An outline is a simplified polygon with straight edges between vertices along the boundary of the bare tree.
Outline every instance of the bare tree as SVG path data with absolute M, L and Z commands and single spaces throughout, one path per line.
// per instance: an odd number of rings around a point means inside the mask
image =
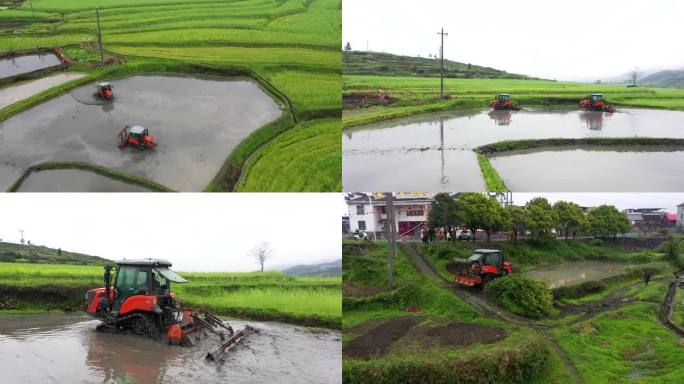
M 270 243 L 263 241 L 254 246 L 249 252 L 248 256 L 256 260 L 260 265 L 260 271 L 263 272 L 264 268 L 264 264 L 271 256 L 272 252 L 271 248 Z
M 351 51 L 352 49 L 352 48 L 349 42 L 348 41 L 344 48 L 345 51 Z
M 637 85 L 637 81 L 640 76 L 640 73 L 638 68 L 634 68 L 630 73 L 630 76 L 632 80 L 632 84 L 635 88 Z

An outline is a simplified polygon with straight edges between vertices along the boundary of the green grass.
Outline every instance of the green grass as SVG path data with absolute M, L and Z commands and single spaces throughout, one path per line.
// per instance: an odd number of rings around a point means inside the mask
M 174 284 L 172 289 L 186 305 L 194 307 L 203 307 L 221 314 L 256 319 L 287 321 L 299 324 L 338 328 L 342 317 L 340 278 L 330 277 L 295 277 L 287 276 L 279 272 L 213 273 L 192 272 L 188 273 L 178 272 L 191 282 L 184 284 Z M 40 264 L 16 263 L 0 263 L 0 294 L 21 289 L 29 289 L 32 296 L 37 298 L 15 297 L 21 304 L 15 311 L 30 310 L 35 311 L 53 308 L 61 303 L 48 303 L 40 300 L 41 290 L 54 288 L 63 293 L 64 309 L 77 310 L 86 289 L 103 286 L 103 266 L 89 265 Z
M 625 86 L 569 83 L 539 80 L 497 79 L 445 79 L 445 93 L 453 97 L 450 101 L 439 101 L 439 79 L 426 77 L 343 75 L 343 93 L 376 92 L 381 89 L 389 94 L 396 100 L 392 106 L 381 109 L 372 108 L 359 114 L 344 115 L 343 122 L 345 127 L 420 113 L 453 108 L 486 107 L 497 93 L 510 93 L 516 102 L 526 105 L 577 105 L 579 100 L 588 94 L 598 92 L 603 93 L 607 101 L 612 105 L 684 110 L 684 90 L 657 88 L 629 88 Z
M 552 336 L 561 346 L 579 370 L 586 382 L 590 384 L 611 382 L 630 383 L 676 383 L 684 380 L 684 355 L 680 352 L 684 346 L 681 339 L 670 332 L 658 322 L 655 315 L 657 311 L 656 304 L 640 303 L 626 306 L 618 310 L 603 313 L 588 321 L 559 328 L 550 332 Z
M 244 181 L 237 187 L 241 191 L 260 191 L 267 190 L 290 191 L 318 191 L 322 190 L 333 191 L 342 189 L 341 181 L 339 177 L 341 170 L 341 125 L 338 119 L 328 119 L 301 123 L 294 128 L 280 135 L 249 159 Z
M 478 161 L 483 178 L 486 186 L 486 190 L 490 192 L 507 192 L 508 190 L 503 181 L 489 161 L 486 155 L 479 153 L 477 155 Z
M 96 62 L 94 8 L 99 6 L 104 46 L 118 61 L 124 55 L 124 62 L 115 69 L 102 69 L 76 65 L 76 69 L 90 73 L 79 85 L 116 72 L 136 72 L 135 67 L 167 66 L 167 70 L 185 72 L 183 65 L 205 65 L 231 72 L 252 73 L 272 93 L 291 102 L 295 119 L 271 124 L 252 135 L 231 154 L 218 177 L 207 186 L 206 191 L 232 190 L 246 158 L 263 144 L 293 127 L 295 120 L 300 121 L 337 117 L 341 112 L 340 82 L 341 59 L 341 0 L 245 0 L 241 1 L 135 0 L 100 1 L 96 0 L 37 0 L 32 2 L 38 18 L 18 28 L 3 25 L 2 21 L 11 17 L 9 11 L 0 11 L 0 33 L 6 32 L 0 42 L 0 52 L 15 51 L 62 46 L 68 56 L 82 64 Z M 289 185 L 287 190 L 339 191 L 341 182 L 339 162 L 330 161 L 330 156 L 310 156 L 308 160 L 314 168 L 321 171 L 325 180 Z M 2 111 L 0 120 L 64 92 L 76 82 L 33 98 L 25 103 L 18 103 Z M 313 142 L 312 136 L 294 134 L 280 141 L 293 143 L 299 138 L 307 142 L 292 146 L 291 157 L 299 157 L 302 146 Z M 260 152 L 266 162 L 281 156 L 290 149 L 273 144 Z M 279 168 L 269 173 L 279 172 L 283 178 L 299 178 L 298 169 Z M 28 3 L 24 2 L 10 13 L 25 17 L 30 11 Z M 282 183 L 265 183 L 263 187 L 281 191 Z M 330 135 L 326 134 L 317 144 L 331 145 Z M 258 184 L 262 181 L 246 179 L 249 184 Z M 176 62 L 174 70 L 169 65 L 169 60 Z

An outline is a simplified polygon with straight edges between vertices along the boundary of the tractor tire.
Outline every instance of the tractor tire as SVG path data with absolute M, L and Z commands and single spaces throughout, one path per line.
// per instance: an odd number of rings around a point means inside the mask
M 129 324 L 130 328 L 135 334 L 141 335 L 145 335 L 158 341 L 161 337 L 161 331 L 159 326 L 152 315 L 147 313 L 141 313 L 131 319 Z
M 139 335 L 143 335 L 147 334 L 148 330 L 148 324 L 147 319 L 141 314 L 131 318 L 129 326 L 134 333 Z
M 490 274 L 486 274 L 483 278 L 483 287 L 487 285 L 492 279 L 493 281 L 493 276 Z

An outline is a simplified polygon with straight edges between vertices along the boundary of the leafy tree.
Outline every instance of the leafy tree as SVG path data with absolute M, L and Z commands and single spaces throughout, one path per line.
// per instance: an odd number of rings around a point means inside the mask
M 626 233 L 631 229 L 631 225 L 626 214 L 619 211 L 616 207 L 608 205 L 602 205 L 589 212 L 588 216 L 587 216 L 591 233 L 598 237 L 606 237 L 611 236 L 614 238 L 619 234 Z
M 539 239 L 545 234 L 549 232 L 558 225 L 558 215 L 546 198 L 538 197 L 528 201 L 525 207 L 525 220 L 527 227 L 531 230 L 533 238 Z
M 584 227 L 586 218 L 580 206 L 576 203 L 564 201 L 558 201 L 553 205 L 553 209 L 555 210 L 558 217 L 558 222 L 564 234 L 566 241 L 568 238 L 571 231 L 574 239 L 577 230 Z
M 504 208 L 506 212 L 508 219 L 508 228 L 512 229 L 514 242 L 517 244 L 518 234 L 524 234 L 526 227 L 525 215 L 525 211 L 523 207 L 513 205 L 509 205 Z
M 462 216 L 459 207 L 460 204 L 447 193 L 438 193 L 435 197 L 428 214 L 428 226 L 432 228 L 437 227 L 458 226 L 462 221 Z
M 497 201 L 481 193 L 464 193 L 460 196 L 459 201 L 463 214 L 463 223 L 467 225 L 474 233 L 477 228 L 483 229 L 486 233 L 489 243 L 492 231 L 503 229 L 507 223 L 507 216 L 503 209 Z M 473 241 L 475 240 L 473 235 Z
M 673 239 L 664 243 L 663 244 L 662 248 L 665 253 L 665 259 L 673 265 L 679 271 L 684 270 L 684 255 L 682 255 L 682 241 L 677 239 Z

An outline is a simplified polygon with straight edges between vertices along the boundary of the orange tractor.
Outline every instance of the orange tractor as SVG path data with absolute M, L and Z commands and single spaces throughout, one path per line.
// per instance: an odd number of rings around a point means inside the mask
M 579 105 L 582 110 L 589 111 L 595 111 L 612 113 L 616 111 L 613 107 L 606 105 L 602 94 L 593 94 L 589 95 L 586 99 L 581 100 Z
M 512 102 L 510 94 L 499 94 L 494 101 L 490 102 L 490 107 L 496 110 L 514 110 L 516 111 L 521 109 L 521 106 Z
M 482 287 L 495 278 L 502 277 L 511 274 L 512 270 L 510 262 L 504 261 L 504 253 L 498 250 L 486 249 L 477 249 L 472 256 L 466 259 L 454 259 L 453 263 L 456 270 L 455 281 L 461 285 L 471 287 Z
M 96 84 L 96 94 L 99 98 L 111 101 L 113 98 L 112 85 L 108 82 L 100 82 Z
M 155 148 L 157 144 L 156 143 L 153 136 L 150 135 L 148 129 L 140 125 L 134 125 L 130 126 L 126 125 L 118 135 L 120 141 L 119 148 L 123 148 L 129 145 L 136 147 L 142 150 L 149 148 Z
M 169 261 L 158 259 L 116 261 L 116 267 L 104 266 L 104 287 L 87 290 L 85 308 L 88 314 L 102 321 L 97 330 L 129 331 L 160 340 L 164 331 L 169 344 L 192 346 L 207 332 L 214 334 L 220 338 L 221 342 L 217 348 L 207 354 L 207 359 L 218 360 L 223 353 L 255 330 L 248 326 L 237 332 L 228 324 L 216 316 L 204 311 L 199 311 L 183 307 L 171 290 L 171 282 L 187 284 L 187 280 L 170 270 L 171 265 Z

